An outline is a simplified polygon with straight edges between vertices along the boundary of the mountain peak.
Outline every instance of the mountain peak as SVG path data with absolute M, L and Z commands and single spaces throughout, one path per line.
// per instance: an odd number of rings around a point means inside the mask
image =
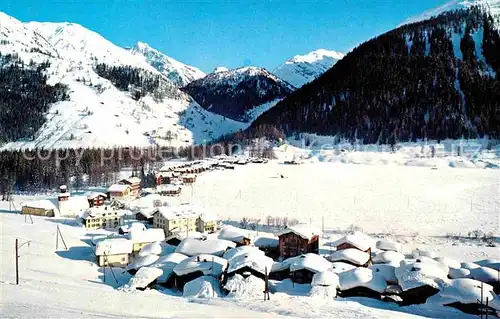
M 179 87 L 183 87 L 192 81 L 204 77 L 205 73 L 195 67 L 187 65 L 168 56 L 144 42 L 138 41 L 134 47 L 128 49 L 132 54 L 139 56 L 143 56 L 148 63 L 159 72 L 161 73 Z
M 303 55 L 297 55 L 287 60 L 273 71 L 274 74 L 296 87 L 300 87 L 307 83 L 312 81 L 318 77 L 334 65 L 339 60 L 343 58 L 344 54 L 339 52 L 325 49 L 318 49 Z

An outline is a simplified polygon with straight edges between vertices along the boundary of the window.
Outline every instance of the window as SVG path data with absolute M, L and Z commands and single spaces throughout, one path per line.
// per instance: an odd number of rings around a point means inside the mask
M 126 260 L 125 256 L 124 258 L 123 256 L 121 259 L 122 262 L 125 262 Z

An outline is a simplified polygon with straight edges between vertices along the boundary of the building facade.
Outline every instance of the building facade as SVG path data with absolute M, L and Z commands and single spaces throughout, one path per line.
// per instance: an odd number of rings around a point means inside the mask
M 124 223 L 124 218 L 123 214 L 115 210 L 108 206 L 96 206 L 88 209 L 85 213 L 83 217 L 83 223 L 86 229 L 113 229 L 121 227 Z

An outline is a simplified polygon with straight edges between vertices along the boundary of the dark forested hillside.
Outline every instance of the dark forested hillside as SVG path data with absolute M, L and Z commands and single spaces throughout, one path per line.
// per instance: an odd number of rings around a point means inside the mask
M 318 79 L 296 91 L 257 119 L 252 125 L 274 124 L 289 134 L 296 132 L 311 132 L 351 139 L 360 139 L 366 143 L 391 143 L 422 138 L 439 139 L 484 136 L 500 137 L 500 35 L 494 27 L 492 18 L 476 7 L 469 9 L 446 13 L 430 20 L 403 26 L 366 42 L 353 50 Z
M 116 88 L 125 91 L 130 91 L 136 101 L 150 93 L 157 99 L 160 100 L 167 96 L 174 98 L 178 98 L 180 93 L 173 84 L 162 78 L 162 75 L 155 74 L 129 66 L 109 66 L 103 63 L 98 63 L 93 70 L 100 76 L 111 81 Z
M 0 51 L 0 143 L 14 140 L 22 138 L 30 138 L 43 124 L 45 120 L 45 113 L 51 104 L 59 101 L 68 99 L 67 87 L 61 84 L 57 84 L 53 86 L 47 84 L 47 78 L 44 71 L 51 65 L 47 62 L 37 65 L 33 63 L 27 65 L 15 55 L 2 55 Z
M 294 88 L 287 83 L 273 75 L 264 69 L 252 67 L 246 67 L 238 69 L 214 73 L 192 82 L 182 89 L 204 108 L 212 112 L 237 120 L 245 120 L 245 112 L 250 110 L 257 106 L 286 96 L 292 92 Z

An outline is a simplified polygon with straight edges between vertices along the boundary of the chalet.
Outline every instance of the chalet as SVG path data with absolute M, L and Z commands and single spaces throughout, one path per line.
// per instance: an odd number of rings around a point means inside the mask
M 133 199 L 132 190 L 132 189 L 130 185 L 120 184 L 112 184 L 108 189 L 109 196 L 110 200 L 127 201 Z
M 297 256 L 308 253 L 313 253 L 317 254 L 319 249 L 319 236 L 322 232 L 315 229 L 306 224 L 298 224 L 296 225 L 287 227 L 278 234 L 280 251 L 280 256 L 284 259 Z
M 353 234 L 349 234 L 332 243 L 331 245 L 336 247 L 337 251 L 345 249 L 349 249 L 352 248 L 360 250 L 369 254 L 371 253 L 371 241 L 368 236 L 360 232 L 356 232 Z
M 89 203 L 89 207 L 100 206 L 102 206 L 107 196 L 105 193 L 97 192 L 92 192 L 86 196 Z
M 170 184 L 163 184 L 157 186 L 156 191 L 159 194 L 165 196 L 178 196 L 182 193 L 181 192 L 182 189 L 180 185 Z
M 186 174 L 181 176 L 183 184 L 191 184 L 196 182 L 196 175 L 194 174 Z
M 100 267 L 105 266 L 122 267 L 127 265 L 130 261 L 129 257 L 132 252 L 132 248 L 133 246 L 131 241 L 127 239 L 123 238 L 115 238 L 111 239 L 106 239 L 101 241 L 96 244 L 95 254 L 97 258 L 97 262 Z
M 82 218 L 84 225 L 86 229 L 113 229 L 118 228 L 124 224 L 124 215 L 121 211 L 116 210 L 109 206 L 95 206 L 86 210 Z
M 128 177 L 130 178 L 122 179 L 122 180 L 118 182 L 118 184 L 127 185 L 129 185 L 131 188 L 130 194 L 132 198 L 139 198 L 141 189 L 140 188 L 141 179 L 137 177 Z
M 181 291 L 182 291 L 186 283 L 202 276 L 212 276 L 220 281 L 224 280 L 223 276 L 227 268 L 228 264 L 227 260 L 213 255 L 201 254 L 183 260 L 172 269 L 175 275 L 175 286 Z
M 138 252 L 145 246 L 151 243 L 156 242 L 163 242 L 165 239 L 165 235 L 162 229 L 158 229 L 152 228 L 153 229 L 139 230 L 134 229 L 128 233 L 129 237 L 133 244 L 133 252 L 134 254 Z
M 165 287 L 170 289 L 175 287 L 175 281 L 176 277 L 173 271 L 174 267 L 184 260 L 188 258 L 188 257 L 182 254 L 178 253 L 171 253 L 160 257 L 153 265 L 153 266 L 162 270 L 163 274 L 157 279 L 157 283 Z

